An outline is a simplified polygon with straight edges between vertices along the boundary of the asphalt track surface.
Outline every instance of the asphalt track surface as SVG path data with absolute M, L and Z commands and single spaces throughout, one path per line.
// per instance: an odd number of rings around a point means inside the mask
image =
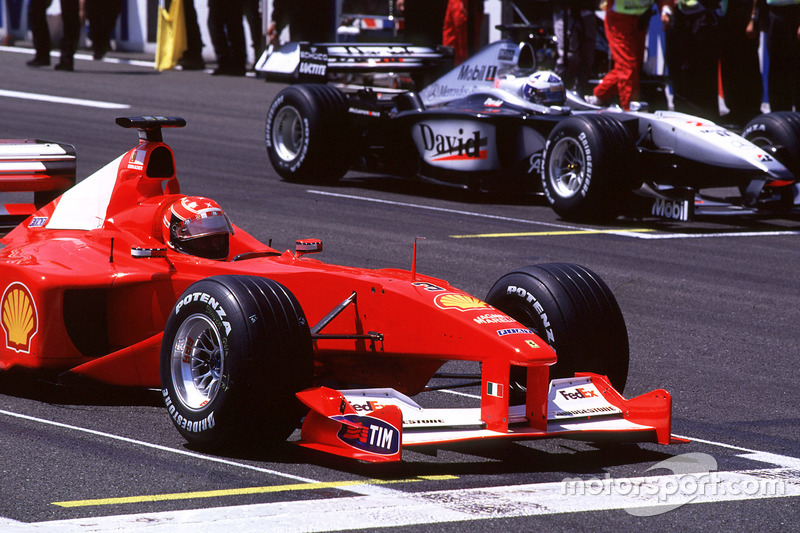
M 357 266 L 410 268 L 413 241 L 420 236 L 417 271 L 446 279 L 482 298 L 499 276 L 518 266 L 552 261 L 581 263 L 600 274 L 615 293 L 627 321 L 632 359 L 626 395 L 630 397 L 659 387 L 671 391 L 674 403 L 673 433 L 692 439 L 689 444 L 603 447 L 561 439 L 504 445 L 451 447 L 428 454 L 407 451 L 403 465 L 387 469 L 317 456 L 291 445 L 252 456 L 209 456 L 187 447 L 153 392 L 96 394 L 7 379 L 0 381 L 0 527 L 4 531 L 220 531 L 305 531 L 394 528 L 417 531 L 576 530 L 796 530 L 800 511 L 800 395 L 799 222 L 782 220 L 750 221 L 737 219 L 674 224 L 621 220 L 609 226 L 580 226 L 560 220 L 539 198 L 516 195 L 478 195 L 386 177 L 350 174 L 336 186 L 313 187 L 283 182 L 270 167 L 263 144 L 265 110 L 280 87 L 252 78 L 213 77 L 204 72 L 156 72 L 146 63 L 95 62 L 78 58 L 75 73 L 28 69 L 23 51 L 2 49 L 0 55 L 0 138 L 42 138 L 75 144 L 80 180 L 134 145 L 137 134 L 114 125 L 116 116 L 161 115 L 185 117 L 187 128 L 165 131 L 165 139 L 174 149 L 183 192 L 215 198 L 241 227 L 279 249 L 292 248 L 298 237 L 318 237 L 326 244 L 321 260 Z M 474 403 L 475 388 L 425 393 L 419 402 L 454 407 Z M 680 465 L 693 459 L 707 474 L 686 478 Z M 564 479 L 578 479 L 582 490 L 566 493 Z

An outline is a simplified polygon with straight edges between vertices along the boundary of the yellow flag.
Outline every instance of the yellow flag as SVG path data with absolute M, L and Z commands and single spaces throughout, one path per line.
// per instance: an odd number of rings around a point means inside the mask
M 157 31 L 157 44 L 155 58 L 155 69 L 161 71 L 174 68 L 187 48 L 186 29 L 183 4 L 182 0 L 172 0 L 168 10 L 164 6 L 165 0 L 159 0 L 159 13 Z

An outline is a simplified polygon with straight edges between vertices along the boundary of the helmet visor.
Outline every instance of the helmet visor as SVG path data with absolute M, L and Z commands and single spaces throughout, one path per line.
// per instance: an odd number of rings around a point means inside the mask
M 232 226 L 227 216 L 220 209 L 214 209 L 199 213 L 196 217 L 186 219 L 175 228 L 175 235 L 181 239 L 192 239 L 210 235 L 221 234 L 225 233 L 230 235 L 234 233 Z

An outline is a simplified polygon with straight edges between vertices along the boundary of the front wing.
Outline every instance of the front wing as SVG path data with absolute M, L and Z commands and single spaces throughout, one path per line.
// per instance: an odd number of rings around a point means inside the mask
M 299 444 L 307 448 L 368 462 L 392 462 L 401 460 L 402 449 L 406 447 L 440 445 L 459 442 L 497 438 L 519 440 L 560 437 L 588 440 L 615 440 L 627 442 L 653 442 L 668 444 L 681 440 L 671 436 L 671 397 L 667 391 L 658 390 L 627 400 L 613 388 L 605 376 L 588 373 L 550 381 L 547 399 L 547 427 L 531 422 L 525 415 L 526 405 L 509 406 L 507 424 L 499 429 L 490 429 L 481 416 L 481 408 L 423 408 L 410 398 L 392 389 L 366 389 L 338 391 L 324 387 L 308 389 L 296 395 L 310 410 L 303 423 Z

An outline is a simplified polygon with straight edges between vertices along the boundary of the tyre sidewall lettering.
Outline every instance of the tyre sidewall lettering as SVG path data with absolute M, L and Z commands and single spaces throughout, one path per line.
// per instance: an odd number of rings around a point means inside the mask
M 169 415 L 173 420 L 176 426 L 186 431 L 194 433 L 199 433 L 215 428 L 215 412 L 213 411 L 199 420 L 191 420 L 180 413 L 174 403 L 167 388 L 162 388 L 163 399 Z
M 556 340 L 552 325 L 546 311 L 540 301 L 531 293 L 522 287 L 511 284 L 507 284 L 505 290 L 505 295 L 521 303 L 533 312 L 534 316 L 538 317 L 536 328 L 540 337 L 548 343 L 552 348 L 555 344 Z
M 286 165 L 289 171 L 293 173 L 297 172 L 306 158 L 308 152 L 310 141 L 310 136 L 309 121 L 307 117 L 303 117 L 303 124 L 304 134 L 301 149 L 297 157 L 291 163 L 287 162 Z
M 273 148 L 272 139 L 272 130 L 274 118 L 276 111 L 282 106 L 285 96 L 282 94 L 278 96 L 269 109 L 267 119 L 265 123 L 265 136 L 266 146 L 269 148 Z
M 181 323 L 190 316 L 200 314 L 209 319 L 213 324 L 221 341 L 221 357 L 224 362 L 217 395 L 211 402 L 196 411 L 189 410 L 181 405 L 180 399 L 173 398 L 168 387 L 162 389 L 165 405 L 176 426 L 183 431 L 200 434 L 213 430 L 216 426 L 218 400 L 231 388 L 231 360 L 229 356 L 231 339 L 235 334 L 230 323 L 226 318 L 230 316 L 224 305 L 222 298 L 204 290 L 199 290 L 184 294 L 174 307 L 173 319 L 176 325 L 172 329 L 176 334 Z M 169 344 L 176 342 L 174 336 Z M 176 385 L 171 383 L 172 389 Z
M 742 134 L 742 137 L 747 138 L 754 132 L 766 132 L 767 129 L 765 124 L 761 123 L 757 123 L 749 125 Z
M 593 170 L 592 159 L 592 152 L 586 132 L 581 131 L 578 136 L 578 140 L 582 148 L 585 161 L 584 176 L 584 182 L 580 191 L 581 196 L 586 197 L 591 184 Z
M 563 132 L 561 132 L 553 138 L 548 138 L 545 145 L 543 161 L 540 168 L 540 176 L 542 184 L 542 189 L 549 204 L 553 205 L 555 201 L 551 192 L 551 187 L 549 181 L 548 170 L 547 170 L 551 156 L 551 147 L 553 143 L 557 142 L 559 138 L 563 137 Z

